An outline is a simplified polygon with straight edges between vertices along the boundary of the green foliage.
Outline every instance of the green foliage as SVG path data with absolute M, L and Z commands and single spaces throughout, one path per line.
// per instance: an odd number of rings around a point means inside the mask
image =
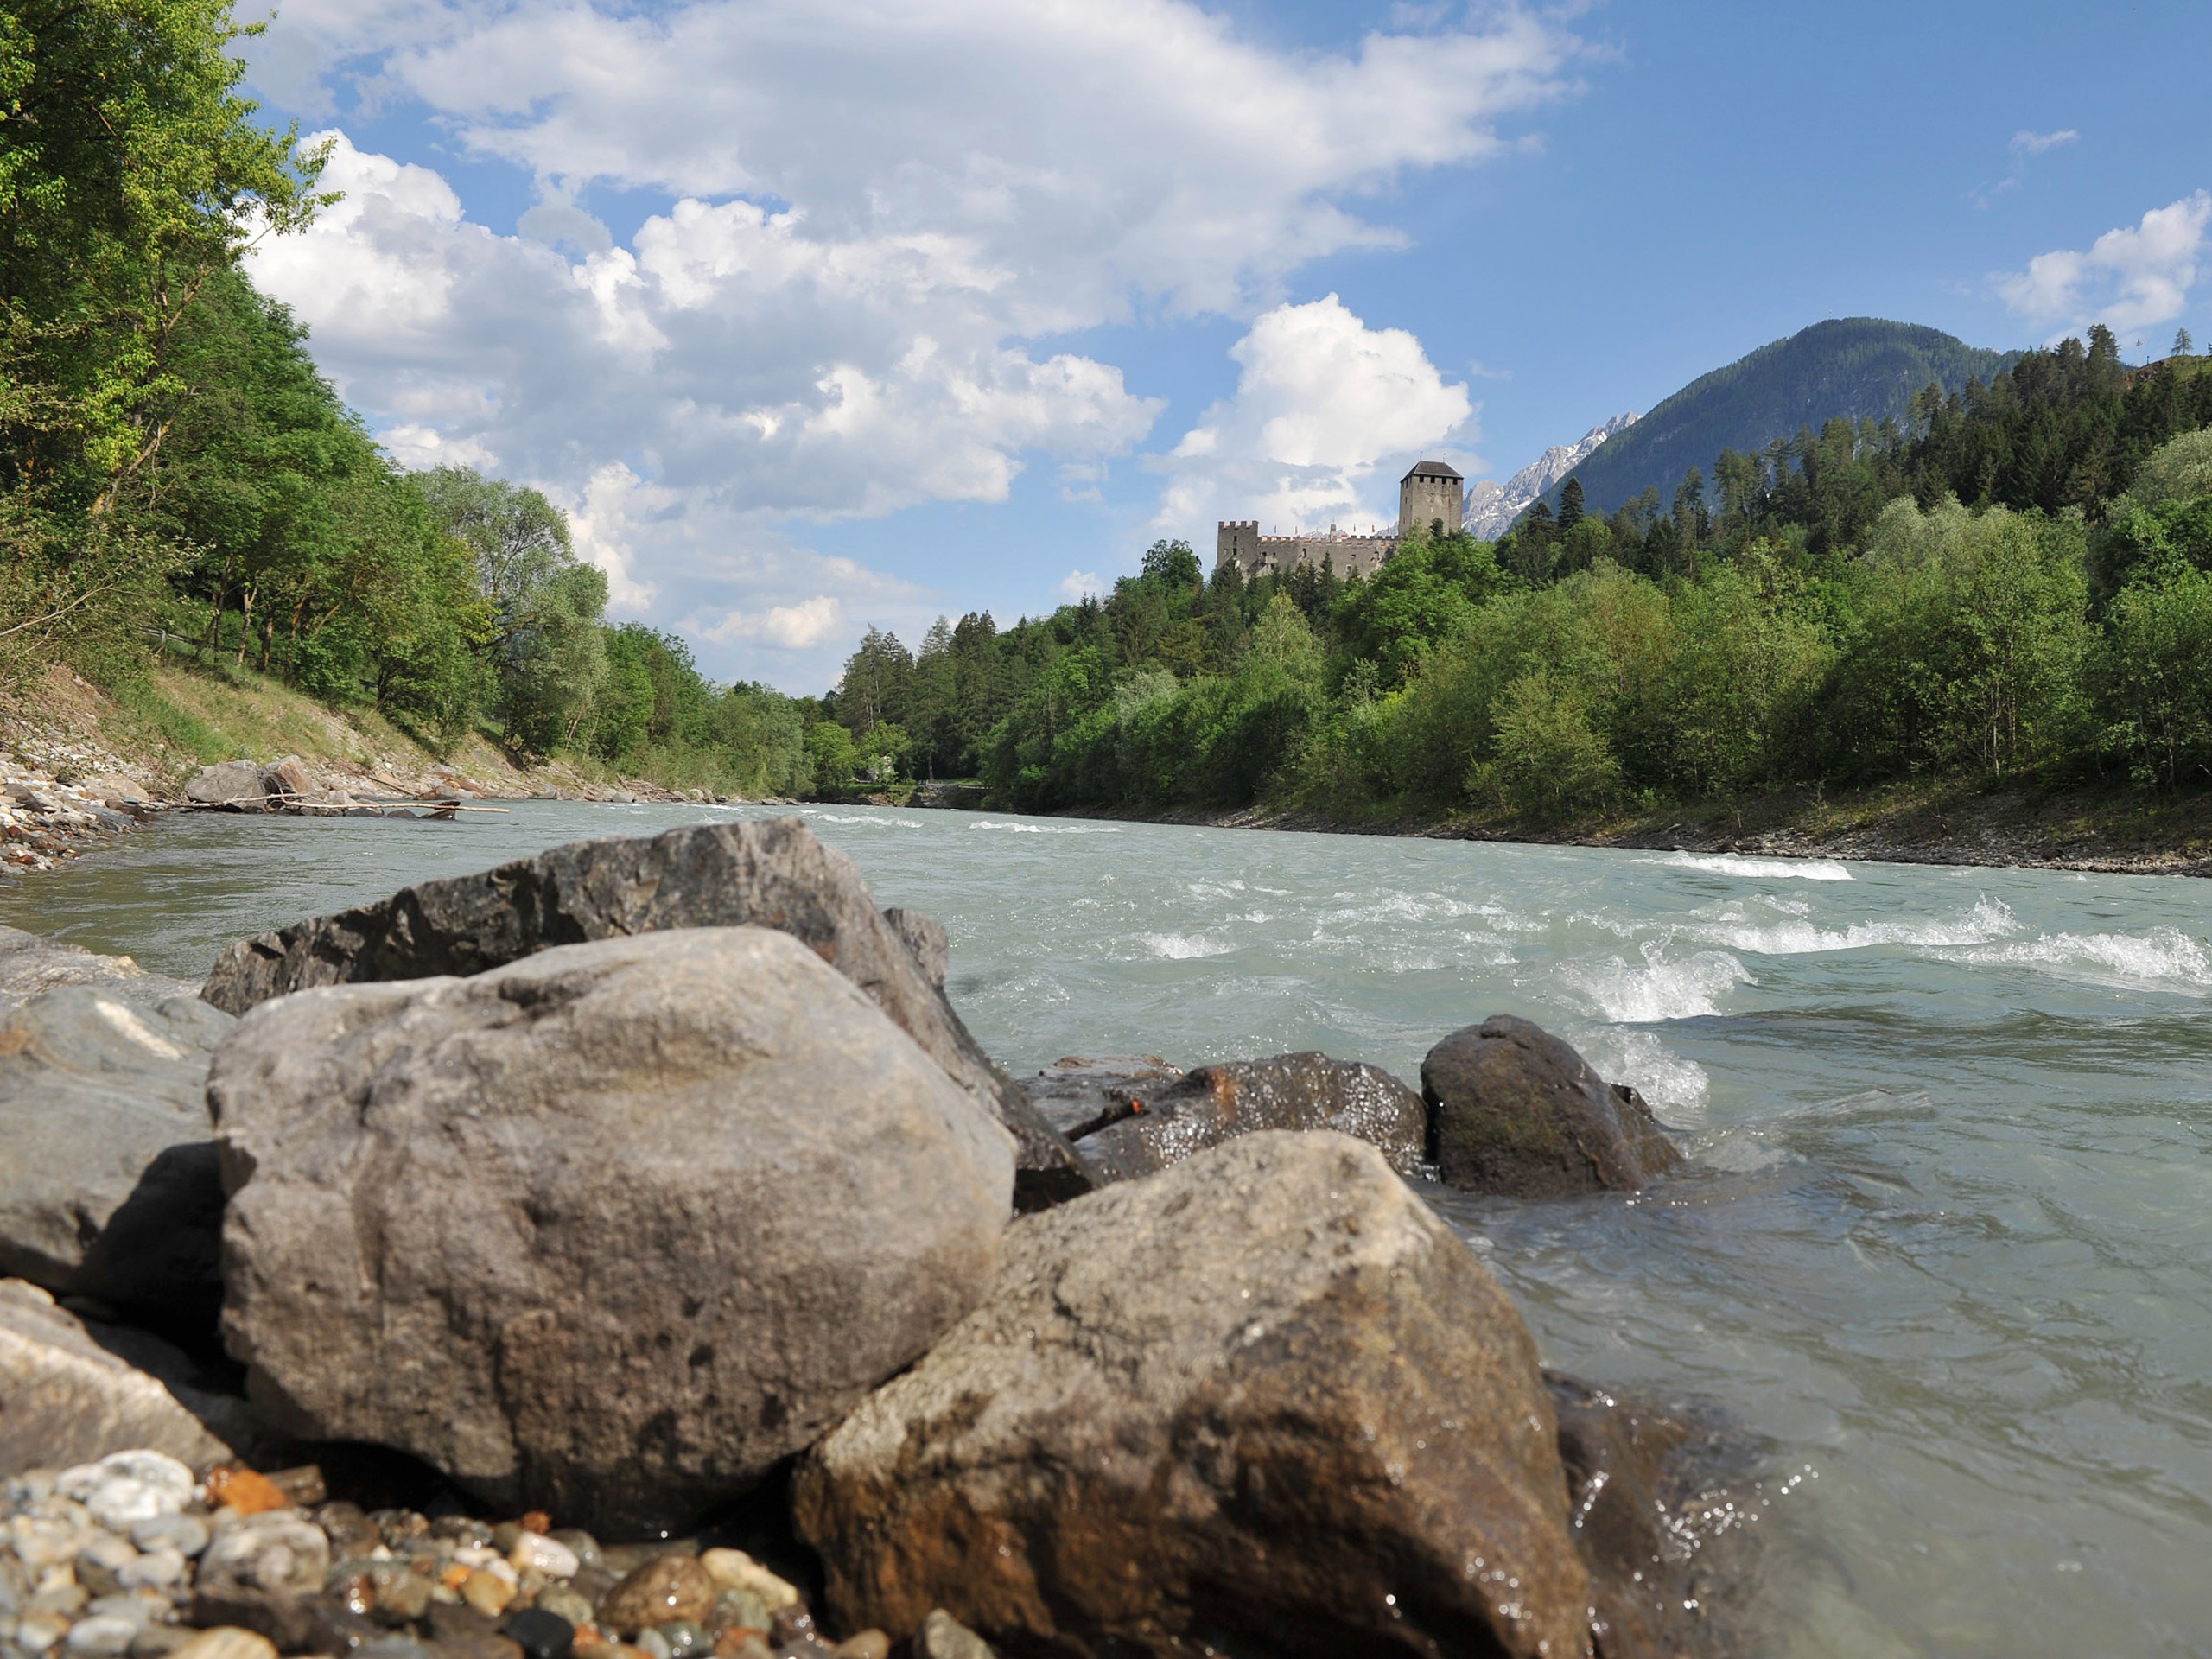
M 2095 649 L 2091 677 L 2103 723 L 2101 736 L 2106 749 L 2124 763 L 2138 786 L 2175 788 L 2185 780 L 2200 783 L 2212 779 L 2212 574 L 2195 567 L 2169 564 L 2119 594 L 2108 611 L 2104 635 Z
M 1491 758 L 1478 766 L 1470 779 L 1470 793 L 1494 791 L 1504 802 L 1531 818 L 1546 823 L 1602 809 L 1617 792 L 1622 772 L 1605 737 L 1591 725 L 1588 701 L 1577 687 L 1556 684 L 1548 674 L 1523 674 L 1505 687 L 1494 715 Z

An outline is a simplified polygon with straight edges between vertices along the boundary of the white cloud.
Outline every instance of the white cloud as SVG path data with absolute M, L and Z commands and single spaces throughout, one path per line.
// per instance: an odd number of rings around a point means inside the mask
M 777 606 L 753 615 L 732 610 L 717 624 L 703 630 L 705 637 L 724 644 L 738 640 L 760 641 L 786 650 L 805 650 L 822 645 L 839 631 L 842 621 L 840 602 L 834 595 L 817 595 L 792 605 Z
M 1172 474 L 1160 519 L 1164 525 L 1257 517 L 1264 526 L 1395 524 L 1395 493 L 1383 500 L 1381 486 L 1395 484 L 1395 474 L 1377 468 L 1472 437 L 1473 407 L 1465 384 L 1446 382 L 1413 333 L 1395 328 L 1370 329 L 1333 294 L 1308 304 L 1280 306 L 1262 315 L 1229 353 L 1242 368 L 1236 394 L 1211 408 L 1179 442 L 1166 464 Z
M 2202 190 L 2145 214 L 2137 226 L 2108 230 L 2086 251 L 2059 250 L 2035 256 L 2024 270 L 1995 278 L 1998 293 L 2012 310 L 2039 323 L 2060 322 L 2062 335 L 2100 321 L 2120 334 L 2171 321 L 2182 314 L 2198 275 L 2212 219 L 2212 193 Z
M 318 360 L 408 458 L 467 458 L 543 487 L 576 513 L 578 533 L 626 609 L 672 616 L 766 618 L 834 597 L 839 626 L 854 632 L 887 591 L 874 572 L 803 593 L 760 590 L 764 559 L 805 567 L 791 526 L 939 501 L 1001 502 L 1033 456 L 1050 457 L 1066 499 L 1096 499 L 1109 463 L 1145 441 L 1160 409 L 1106 361 L 1032 342 L 1130 318 L 1253 314 L 1279 302 L 1290 275 L 1315 257 L 1402 240 L 1365 209 L 1410 171 L 1476 162 L 1506 147 L 1495 124 L 1567 91 L 1579 44 L 1549 17 L 1506 8 L 1469 25 L 1370 35 L 1348 52 L 1295 54 L 1260 46 L 1186 0 L 698 0 L 661 12 L 563 0 L 291 0 L 255 51 L 255 77 L 298 108 L 329 107 L 328 88 L 349 81 L 371 111 L 417 101 L 473 159 L 509 161 L 535 181 L 537 200 L 509 236 L 473 220 L 445 177 L 337 141 L 327 181 L 347 194 L 308 234 L 264 244 L 256 277 L 310 324 Z M 1350 423 L 1364 419 L 1432 436 L 1466 417 L 1439 418 L 1439 380 L 1410 336 L 1379 330 L 1365 348 L 1317 334 L 1306 344 L 1351 351 L 1300 383 L 1287 363 L 1247 359 L 1237 409 L 1268 407 L 1275 434 L 1259 443 L 1231 416 L 1225 439 L 1338 480 L 1294 493 L 1319 502 L 1382 451 Z M 583 207 L 594 186 L 639 193 L 661 204 L 625 242 Z M 1346 402 L 1330 374 L 1387 383 L 1406 352 L 1412 348 L 1414 404 Z M 743 666 L 816 624 L 702 630 Z
M 2014 135 L 2008 146 L 2017 156 L 2039 156 L 2056 148 L 2079 141 L 2078 130 L 2069 129 L 2045 133 L 2023 130 Z
M 1102 594 L 1106 589 L 1096 573 L 1072 570 L 1058 585 L 1058 592 L 1069 603 L 1077 602 L 1086 596 Z

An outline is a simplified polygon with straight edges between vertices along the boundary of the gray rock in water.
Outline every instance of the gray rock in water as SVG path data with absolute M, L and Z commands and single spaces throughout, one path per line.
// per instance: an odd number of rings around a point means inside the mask
M 942 992 L 950 966 L 950 940 L 942 925 L 924 913 L 896 906 L 884 909 L 882 918 L 909 950 L 924 975 L 932 986 Z
M 1433 1112 L 1432 1155 L 1444 1182 L 1464 1190 L 1528 1198 L 1558 1198 L 1610 1190 L 1634 1191 L 1681 1164 L 1682 1158 L 1635 1090 L 1604 1082 L 1572 1046 L 1528 1020 L 1503 1014 L 1452 1033 L 1432 1048 L 1422 1065 L 1423 1095 Z
M 858 989 L 785 932 L 740 928 L 682 930 L 546 950 L 472 978 L 346 987 L 293 996 L 251 1013 L 219 1052 L 209 1081 L 231 1198 L 225 1231 L 226 1338 L 273 1426 L 302 1438 L 372 1440 L 421 1457 L 510 1512 L 537 1506 L 594 1529 L 635 1535 L 685 1524 L 826 1431 L 880 1381 L 915 1359 L 982 1297 L 994 1270 L 1014 1177 L 1008 1136 Z
M 1157 1056 L 1090 1058 L 1065 1056 L 1041 1072 L 1019 1080 L 1018 1085 L 1046 1121 L 1071 1140 L 1090 1134 L 1130 1114 L 1133 1105 L 1172 1088 L 1184 1078 L 1185 1070 Z
M 262 810 L 271 795 L 264 768 L 257 763 L 241 759 L 206 766 L 185 785 L 186 798 L 197 804 Z
M 1265 1129 L 1332 1129 L 1376 1145 L 1403 1175 L 1421 1171 L 1427 1136 L 1427 1112 L 1421 1098 L 1399 1079 L 1373 1065 L 1338 1061 L 1312 1052 L 1199 1067 L 1154 1093 L 1131 1096 L 1130 1109 L 1100 1128 L 1071 1131 L 1082 1155 L 1103 1181 L 1147 1176 L 1230 1138 Z
M 752 925 L 775 928 L 798 939 L 859 987 L 958 1083 L 983 1102 L 1016 1139 L 1018 1206 L 1039 1209 L 1093 1185 L 1084 1163 L 979 1046 L 903 939 L 876 910 L 859 871 L 846 855 L 823 846 L 798 818 L 680 828 L 653 837 L 612 838 L 575 843 L 474 875 L 421 883 L 379 902 L 232 944 L 219 959 L 200 994 L 212 1004 L 236 1014 L 287 992 L 322 986 L 477 973 L 554 945 L 677 928 Z
M 913 1645 L 918 1659 L 996 1659 L 992 1648 L 975 1633 L 959 1624 L 940 1608 L 929 1613 L 917 1633 Z
M 45 1290 L 17 1280 L 0 1280 L 0 1477 L 34 1468 L 84 1465 L 118 1452 L 143 1449 L 161 1452 L 198 1471 L 233 1459 L 232 1447 L 207 1428 L 186 1401 L 194 1397 L 190 1389 L 175 1388 L 102 1347 L 84 1323 L 55 1305 Z M 157 1350 L 151 1338 L 139 1337 L 142 1354 Z M 185 1367 L 181 1355 L 172 1356 L 179 1370 Z
M 165 1323 L 211 1325 L 221 1291 L 218 1255 L 223 1199 L 204 1092 L 211 1052 L 236 1022 L 170 982 L 151 976 L 127 976 L 42 990 L 0 1016 L 0 1273 L 28 1279 L 57 1293 L 94 1297 L 122 1307 L 149 1310 Z
M 1327 1132 L 1246 1135 L 1146 1180 L 1120 1184 L 1013 1226 L 989 1298 L 912 1370 L 877 1391 L 800 1464 L 793 1515 L 826 1563 L 831 1611 L 846 1624 L 910 1634 L 938 1606 L 1002 1649 L 1035 1656 L 1191 1655 L 1233 1635 L 1233 1651 L 1300 1654 L 1582 1654 L 1587 1630 L 1587 1576 L 1568 1539 L 1567 1491 L 1551 1406 L 1526 1327 L 1488 1272 L 1370 1145 Z

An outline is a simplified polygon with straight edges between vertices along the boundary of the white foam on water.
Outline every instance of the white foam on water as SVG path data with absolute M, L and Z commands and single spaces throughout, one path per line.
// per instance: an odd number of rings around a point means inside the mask
M 2142 988 L 2199 993 L 2212 989 L 2212 958 L 2202 943 L 2171 926 L 2160 926 L 2142 936 L 2111 933 L 2041 935 L 2034 940 L 1974 945 L 1936 953 L 1940 959 L 1971 966 L 2021 966 L 2045 969 L 2062 976 Z
M 1791 879 L 1820 881 L 1847 881 L 1853 879 L 1846 866 L 1834 860 L 1756 858 L 1733 855 L 1698 855 L 1680 851 L 1664 859 L 1647 861 L 1748 879 Z
M 1673 962 L 1662 958 L 1663 945 L 1655 941 L 1643 946 L 1644 966 L 1632 968 L 1619 957 L 1561 965 L 1561 976 L 1586 999 L 1603 1019 L 1616 1023 L 1641 1024 L 1718 1014 L 1719 999 L 1738 985 L 1757 982 L 1733 956 L 1720 950 L 1701 951 Z
M 1705 1068 L 1671 1052 L 1657 1034 L 1648 1030 L 1603 1027 L 1577 1037 L 1577 1046 L 1595 1070 L 1609 1080 L 1624 1083 L 1638 1090 L 1662 1122 L 1679 1129 L 1700 1128 L 1706 1120 L 1710 1080 Z
M 1154 957 L 1170 960 L 1183 960 L 1209 957 L 1227 953 L 1234 948 L 1230 944 L 1198 936 L 1175 934 L 1142 934 L 1137 938 Z
M 1113 825 L 1038 825 L 987 820 L 978 820 L 968 827 L 972 830 L 999 830 L 1027 834 L 1084 835 L 1120 833 L 1120 827 Z
M 2018 925 L 2008 906 L 1983 895 L 1970 911 L 1946 921 L 1859 921 L 1838 928 L 1824 928 L 1802 917 L 1764 926 L 1744 921 L 1684 924 L 1682 932 L 1705 942 L 1752 954 L 1780 956 L 1859 950 L 1887 944 L 1929 948 L 1985 944 L 2018 931 Z
M 887 826 L 916 829 L 927 828 L 923 821 L 867 815 L 842 815 L 817 809 L 806 809 L 804 815 L 833 824 Z

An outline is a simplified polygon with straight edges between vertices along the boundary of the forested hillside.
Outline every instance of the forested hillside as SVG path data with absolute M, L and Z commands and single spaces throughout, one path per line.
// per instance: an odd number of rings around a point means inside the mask
M 159 641 L 188 640 L 208 671 L 251 666 L 338 706 L 373 707 L 435 751 L 480 728 L 521 754 L 573 749 L 672 782 L 729 791 L 790 792 L 811 782 L 803 734 L 810 708 L 757 686 L 709 685 L 679 639 L 607 621 L 605 577 L 574 556 L 565 517 L 539 493 L 457 469 L 410 474 L 396 467 L 316 371 L 295 321 L 249 284 L 240 261 L 251 238 L 296 232 L 332 199 L 318 189 L 322 156 L 264 127 L 237 88 L 242 73 L 228 0 L 22 0 L 0 18 L 0 671 L 18 674 L 56 658 L 111 685 L 139 675 Z
M 1915 399 L 1931 384 L 1948 392 L 1963 392 L 1972 381 L 1989 382 L 2018 355 L 1969 346 L 1937 329 L 1867 318 L 1823 321 L 1701 377 L 1656 405 L 1640 422 L 1611 437 L 1577 467 L 1588 504 L 1608 512 L 1649 488 L 1670 489 L 1690 466 L 1705 467 L 1725 448 L 1754 449 L 1839 418 L 1853 423 L 1904 420 Z M 1557 508 L 1556 487 L 1548 499 Z
M 1830 422 L 1821 431 L 1713 458 L 1713 486 L 1695 470 L 1663 500 L 1653 491 L 1606 518 L 1586 512 L 1573 480 L 1558 514 L 1535 516 L 1496 544 L 1459 536 L 1414 543 L 1364 582 L 1310 569 L 1245 583 L 1232 563 L 1206 578 L 1186 544 L 1159 543 L 1111 596 L 1000 631 L 987 614 L 937 625 L 917 653 L 877 633 L 855 655 L 814 738 L 824 775 L 981 776 L 1001 808 L 1225 808 L 1265 798 L 1350 817 L 1484 808 L 1554 822 L 1637 804 L 1737 798 L 1793 783 L 1957 775 L 2168 792 L 2212 777 L 2212 372 L 2188 356 L 2131 377 L 2101 328 L 1958 394 L 1928 387 L 1899 425 Z

